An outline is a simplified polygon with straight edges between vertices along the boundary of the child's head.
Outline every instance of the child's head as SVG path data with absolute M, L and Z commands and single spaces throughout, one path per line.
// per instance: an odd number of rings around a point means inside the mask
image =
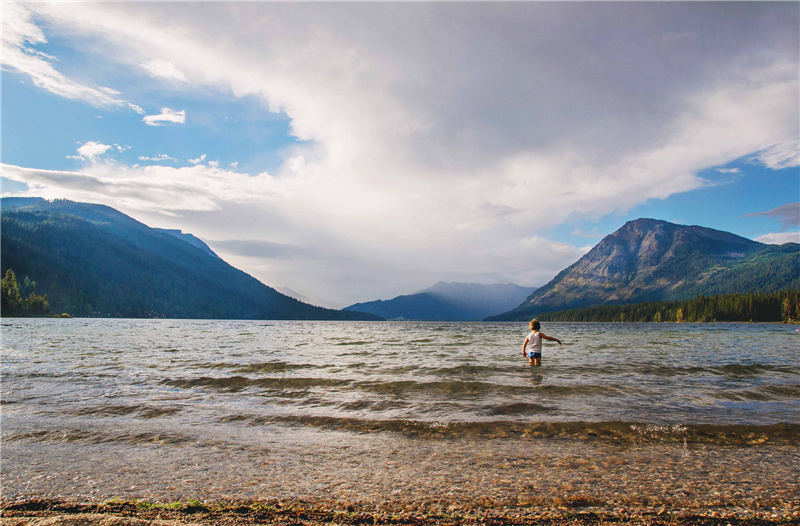
M 539 319 L 533 319 L 529 324 L 531 332 L 532 331 L 536 331 L 540 330 L 540 324 L 538 320 Z

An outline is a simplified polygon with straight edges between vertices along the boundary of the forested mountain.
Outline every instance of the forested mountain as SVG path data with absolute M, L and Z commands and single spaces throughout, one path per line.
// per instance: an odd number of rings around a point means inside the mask
M 697 226 L 684 226 L 651 219 L 639 219 L 627 223 L 617 231 L 606 237 L 578 261 L 560 273 L 546 285 L 538 289 L 514 310 L 486 319 L 493 321 L 528 320 L 543 312 L 552 312 L 575 308 L 656 301 L 681 301 L 701 295 L 765 292 L 800 288 L 800 245 L 793 243 L 782 245 L 766 245 L 729 233 Z
M 541 321 L 582 322 L 770 322 L 790 323 L 800 321 L 800 289 L 765 293 L 733 294 L 707 296 L 699 295 L 689 300 L 669 302 L 651 302 L 621 305 L 608 305 L 565 310 L 552 313 L 541 313 L 536 316 Z
M 4 198 L 0 203 L 2 214 L 2 273 L 12 268 L 19 280 L 27 278 L 36 284 L 36 293 L 47 295 L 51 312 L 58 314 L 64 312 L 76 316 L 152 317 L 219 319 L 294 319 L 349 320 L 380 319 L 370 314 L 339 311 L 312 306 L 283 295 L 220 259 L 201 241 L 178 232 L 153 229 L 109 207 L 58 200 Z
M 515 306 L 531 293 L 533 289 L 511 284 L 494 284 L 490 285 L 469 283 L 439 282 L 431 287 L 415 294 L 398 296 L 390 300 L 381 300 L 355 304 L 344 309 L 372 313 L 387 319 L 396 319 L 438 321 L 474 321 L 481 320 L 489 315 L 506 310 Z

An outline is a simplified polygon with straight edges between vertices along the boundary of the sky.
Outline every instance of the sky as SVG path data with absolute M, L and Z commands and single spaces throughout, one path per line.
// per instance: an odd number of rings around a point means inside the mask
M 800 242 L 800 5 L 796 2 L 589 2 L 134 3 L 52 2 L 17 3 L 2 1 L 2 195 L 59 198 L 109 205 L 153 227 L 179 229 L 201 238 L 226 261 L 276 288 L 287 287 L 319 305 L 335 307 L 416 292 L 441 281 L 541 286 L 629 220 L 645 217 L 724 230 L 766 243 Z

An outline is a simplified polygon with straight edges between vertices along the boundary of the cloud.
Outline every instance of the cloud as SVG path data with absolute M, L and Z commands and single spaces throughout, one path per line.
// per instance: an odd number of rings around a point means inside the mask
M 178 69 L 174 63 L 164 60 L 155 59 L 139 64 L 139 67 L 146 71 L 150 75 L 157 78 L 164 78 L 170 80 L 176 80 L 184 82 L 188 82 L 188 80 L 184 74 Z
M 113 149 L 119 152 L 123 152 L 131 148 L 131 146 L 123 146 L 118 144 L 108 145 L 94 141 L 89 141 L 76 149 L 78 155 L 69 155 L 67 158 L 86 161 L 92 163 L 97 162 L 99 157 Z
M 720 173 L 727 174 L 738 174 L 742 171 L 738 168 L 718 168 L 716 171 Z
M 800 244 L 800 231 L 793 232 L 787 232 L 766 234 L 756 238 L 755 241 L 767 244 L 774 244 L 781 245 L 787 243 L 796 243 Z
M 253 271 L 262 279 L 333 298 L 365 293 L 387 297 L 437 281 L 514 281 L 524 285 L 543 284 L 583 249 L 531 237 L 569 217 L 592 219 L 709 185 L 698 173 L 749 156 L 773 170 L 796 165 L 800 130 L 797 5 L 793 3 L 540 3 L 244 3 L 233 9 L 226 3 L 101 3 L 39 3 L 27 6 L 52 29 L 92 37 L 109 45 L 95 47 L 106 59 L 129 65 L 152 64 L 152 57 L 160 57 L 163 72 L 175 70 L 191 81 L 191 88 L 255 99 L 290 118 L 291 134 L 303 141 L 272 176 L 239 174 L 193 158 L 191 167 L 122 167 L 115 175 L 96 165 L 68 184 L 91 183 L 95 200 L 153 213 L 178 213 L 214 239 L 224 239 L 223 224 L 243 238 L 315 248 L 343 264 L 264 259 Z M 59 181 L 37 174 L 40 191 L 57 192 Z M 165 123 L 179 112 L 162 110 Z
M 166 123 L 184 124 L 186 119 L 185 110 L 178 111 L 165 107 L 161 109 L 161 113 L 157 115 L 147 115 L 142 119 L 147 125 L 154 126 L 160 126 Z
M 780 143 L 772 145 L 757 153 L 755 157 L 757 161 L 769 168 L 776 170 L 800 166 L 800 149 L 796 140 L 787 140 Z
M 258 258 L 293 258 L 304 257 L 302 258 L 314 257 L 313 252 L 307 249 L 288 244 L 276 243 L 263 240 L 218 240 L 214 241 L 208 241 L 208 243 L 221 250 L 229 254 L 240 256 Z
M 592 232 L 585 232 L 580 229 L 576 229 L 572 231 L 571 235 L 575 237 L 589 238 L 596 239 L 600 239 L 604 237 L 604 235 L 597 232 L 596 231 Z
M 765 212 L 759 212 L 746 214 L 744 217 L 755 217 L 764 216 L 779 219 L 783 230 L 800 227 L 800 202 L 792 202 Z
M 114 147 L 112 146 L 93 141 L 89 141 L 77 149 L 78 155 L 68 156 L 68 158 L 87 161 L 95 163 L 96 159 Z
M 18 3 L 2 2 L 2 44 L 3 66 L 29 76 L 35 85 L 52 93 L 69 99 L 80 100 L 96 106 L 126 107 L 138 113 L 144 113 L 140 107 L 117 97 L 118 91 L 104 87 L 91 87 L 69 79 L 53 67 L 52 62 L 55 58 L 36 50 L 33 46 L 48 43 L 44 34 L 32 20 L 32 14 L 28 7 Z
M 178 160 L 166 154 L 159 154 L 152 157 L 143 156 L 139 156 L 137 160 L 144 161 L 151 161 L 153 162 L 168 161 L 178 162 L 176 161 Z
M 27 184 L 31 194 L 51 198 L 63 197 L 71 200 L 94 202 L 113 201 L 115 205 L 128 211 L 161 211 L 171 213 L 186 211 L 211 211 L 220 209 L 220 202 L 247 203 L 251 202 L 268 203 L 279 194 L 270 192 L 271 180 L 268 175 L 250 176 L 204 166 L 178 168 L 158 165 L 129 167 L 119 164 L 95 163 L 78 172 L 35 169 L 3 164 L 3 176 L 11 180 Z M 87 143 L 82 149 L 86 160 L 93 161 L 108 150 L 109 146 L 96 143 Z

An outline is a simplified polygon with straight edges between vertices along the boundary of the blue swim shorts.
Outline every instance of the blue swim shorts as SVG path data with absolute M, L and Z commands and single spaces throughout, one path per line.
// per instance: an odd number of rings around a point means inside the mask
M 531 359 L 541 359 L 541 353 L 533 353 L 530 355 Z

